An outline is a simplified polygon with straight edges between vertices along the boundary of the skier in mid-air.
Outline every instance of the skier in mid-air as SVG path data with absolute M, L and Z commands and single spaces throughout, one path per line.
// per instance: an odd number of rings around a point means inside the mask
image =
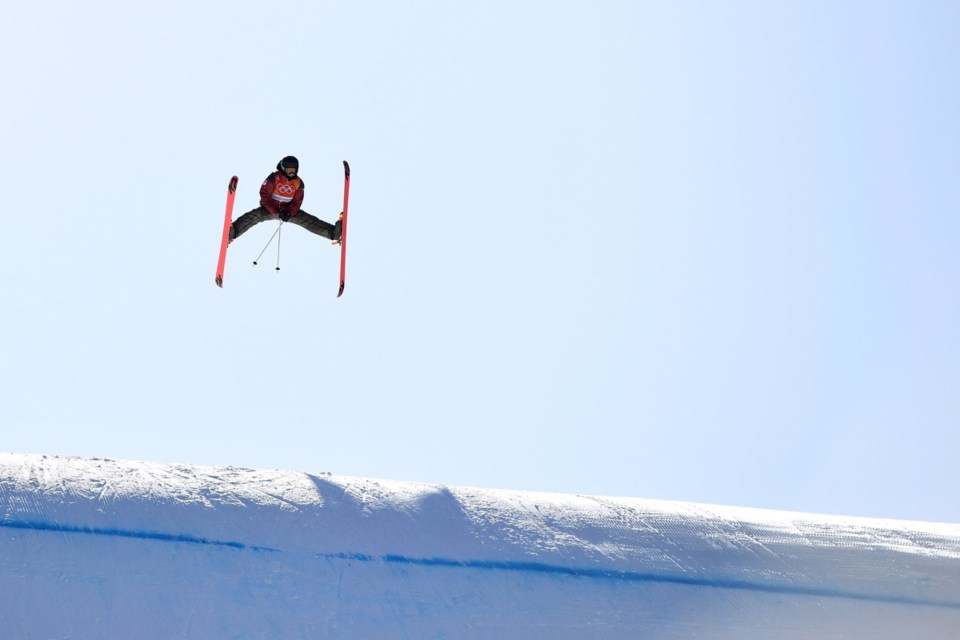
M 284 222 L 290 222 L 302 227 L 313 233 L 329 239 L 336 243 L 340 241 L 342 220 L 338 220 L 335 224 L 331 224 L 316 217 L 301 209 L 304 193 L 304 183 L 298 175 L 299 163 L 296 157 L 286 156 L 277 165 L 277 170 L 267 177 L 260 188 L 260 206 L 242 215 L 233 222 L 229 229 L 229 241 L 231 242 L 255 225 L 269 219 L 279 219 Z

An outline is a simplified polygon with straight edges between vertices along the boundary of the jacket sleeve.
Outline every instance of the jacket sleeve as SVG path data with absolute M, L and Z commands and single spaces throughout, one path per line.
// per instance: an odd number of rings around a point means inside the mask
M 260 189 L 260 202 L 261 206 L 271 213 L 276 214 L 278 213 L 278 205 L 280 204 L 272 199 L 272 195 L 276 178 L 276 174 L 270 174 L 264 181 Z

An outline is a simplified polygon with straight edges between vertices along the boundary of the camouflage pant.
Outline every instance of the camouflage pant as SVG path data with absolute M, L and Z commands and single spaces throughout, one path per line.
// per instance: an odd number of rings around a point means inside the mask
M 230 234 L 231 239 L 237 238 L 258 223 L 268 220 L 278 220 L 278 215 L 269 212 L 261 206 L 242 215 L 232 223 Z M 289 218 L 288 222 L 302 227 L 311 232 L 331 240 L 334 238 L 334 225 L 321 220 L 305 211 L 301 210 L 297 215 Z

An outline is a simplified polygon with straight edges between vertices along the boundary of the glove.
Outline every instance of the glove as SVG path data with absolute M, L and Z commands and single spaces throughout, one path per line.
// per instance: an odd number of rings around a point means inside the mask
M 290 217 L 289 213 L 283 210 L 279 210 L 279 217 L 281 221 L 285 222 L 289 221 Z

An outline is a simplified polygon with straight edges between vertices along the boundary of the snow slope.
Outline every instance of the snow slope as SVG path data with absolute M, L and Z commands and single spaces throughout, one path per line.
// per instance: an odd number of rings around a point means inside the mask
M 951 639 L 960 631 L 960 526 L 829 517 L 669 502 L 470 489 L 303 473 L 0 454 L 0 638 L 724 638 L 897 638 Z

